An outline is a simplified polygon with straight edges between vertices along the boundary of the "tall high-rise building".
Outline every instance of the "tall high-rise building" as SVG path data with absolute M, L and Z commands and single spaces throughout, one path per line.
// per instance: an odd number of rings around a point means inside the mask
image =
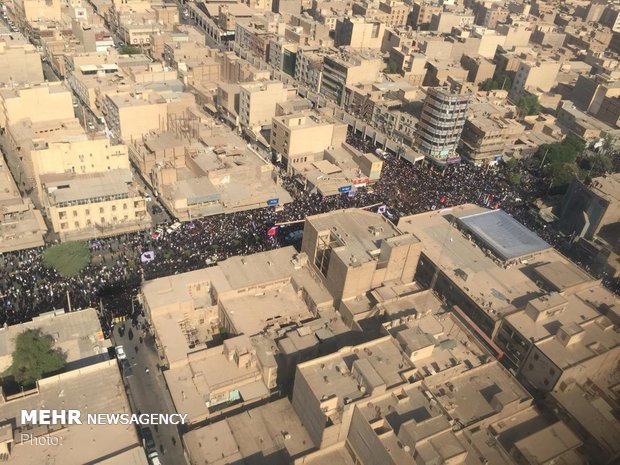
M 459 143 L 464 124 L 466 119 L 470 95 L 459 93 L 454 93 L 442 88 L 429 88 L 417 129 L 416 142 L 419 150 L 435 163 L 442 165 L 458 162 L 460 158 L 455 152 Z

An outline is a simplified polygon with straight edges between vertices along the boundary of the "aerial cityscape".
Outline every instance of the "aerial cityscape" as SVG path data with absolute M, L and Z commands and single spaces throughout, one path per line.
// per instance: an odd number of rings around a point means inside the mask
M 620 459 L 620 0 L 0 0 L 0 463 L 20 465 L 618 465 Z

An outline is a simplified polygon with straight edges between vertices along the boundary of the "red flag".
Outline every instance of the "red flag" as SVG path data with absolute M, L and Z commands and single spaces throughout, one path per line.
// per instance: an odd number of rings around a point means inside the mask
M 446 197 L 445 196 L 441 196 L 439 200 L 439 201 L 441 204 L 445 204 L 446 200 Z
M 275 236 L 277 232 L 278 227 L 277 226 L 273 226 L 267 231 L 267 235 L 271 236 Z

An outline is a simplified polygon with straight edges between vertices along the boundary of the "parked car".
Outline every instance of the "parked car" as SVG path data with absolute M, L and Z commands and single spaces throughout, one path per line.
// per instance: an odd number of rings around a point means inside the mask
M 115 349 L 116 355 L 118 360 L 126 360 L 127 358 L 126 354 L 122 345 L 118 345 L 120 346 L 116 346 Z
M 163 228 L 159 227 L 151 234 L 151 237 L 154 239 L 158 239 L 163 236 L 164 232 Z
M 151 465 L 161 465 L 161 463 L 157 452 L 155 451 L 153 452 L 151 452 L 148 456 L 149 461 Z
M 146 449 L 149 454 L 149 458 L 150 458 L 150 454 L 155 453 L 156 456 L 157 454 L 156 450 L 154 453 L 154 451 L 156 447 L 156 445 L 151 431 L 149 427 L 142 429 L 142 433 L 144 448 Z
M 177 222 L 174 223 L 165 231 L 169 234 L 175 231 L 179 228 L 181 227 L 181 223 L 177 221 Z

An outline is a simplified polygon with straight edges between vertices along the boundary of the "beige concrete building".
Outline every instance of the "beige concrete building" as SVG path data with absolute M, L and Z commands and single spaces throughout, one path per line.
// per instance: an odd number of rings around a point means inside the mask
M 503 46 L 504 50 L 512 50 L 516 47 L 524 47 L 528 45 L 532 32 L 532 28 L 529 22 L 521 23 L 517 22 L 512 24 L 498 24 L 495 28 L 496 31 L 506 37 Z
M 115 464 L 148 465 L 145 453 L 134 425 L 111 424 L 101 424 L 94 427 L 86 422 L 86 413 L 130 414 L 131 410 L 116 360 L 109 360 L 108 349 L 112 343 L 103 334 L 96 309 L 88 309 L 64 313 L 62 309 L 44 313 L 25 323 L 0 328 L 0 365 L 4 371 L 10 364 L 16 336 L 26 330 L 38 330 L 53 337 L 55 346 L 65 353 L 67 363 L 62 373 L 38 379 L 35 387 L 15 395 L 3 393 L 0 405 L 0 454 L 4 461 L 21 465 L 46 462 L 52 457 L 57 461 L 68 464 L 101 462 Z M 81 411 L 81 424 L 71 424 L 39 425 L 31 423 L 22 423 L 22 411 L 43 408 L 60 411 L 69 409 Z M 24 440 L 24 434 L 30 435 L 34 442 Z
M 61 0 L 15 0 L 13 4 L 16 12 L 20 18 L 29 23 L 41 21 L 61 21 L 62 17 L 61 10 L 62 4 Z
M 476 56 L 462 55 L 460 62 L 461 66 L 468 71 L 467 81 L 478 85 L 488 79 L 492 79 L 494 75 L 496 67 L 494 63 L 490 59 L 482 57 Z
M 52 457 L 58 462 L 67 464 L 100 462 L 147 465 L 148 461 L 134 425 L 104 424 L 93 427 L 85 422 L 83 417 L 82 424 L 49 426 L 41 425 L 23 424 L 21 420 L 21 411 L 39 409 L 43 406 L 47 409 L 55 410 L 76 409 L 85 413 L 129 414 L 131 410 L 116 360 L 108 360 L 39 380 L 35 388 L 20 395 L 4 399 L 0 408 L 0 417 L 3 421 L 0 449 L 3 457 L 12 464 L 21 465 L 29 465 L 33 463 L 44 463 Z M 33 446 L 27 441 L 23 441 L 22 434 L 31 434 L 34 439 L 51 438 L 41 445 Z
M 108 350 L 111 345 L 111 341 L 105 338 L 101 328 L 97 312 L 94 308 L 89 309 L 67 312 L 62 309 L 43 313 L 35 317 L 32 321 L 0 328 L 0 368 L 3 372 L 12 364 L 12 355 L 15 348 L 15 338 L 24 331 L 31 330 L 39 330 L 45 334 L 50 334 L 54 336 L 55 347 L 61 349 L 66 356 L 66 371 L 100 363 L 109 359 Z
M 324 53 L 321 52 L 321 48 L 315 47 L 308 47 L 300 46 L 297 51 L 295 71 L 295 79 L 301 84 L 308 87 L 312 92 L 320 92 L 323 68 L 323 59 Z
M 284 102 L 287 98 L 288 92 L 283 83 L 279 81 L 268 81 L 266 82 L 244 83 L 240 85 L 239 106 L 239 122 L 244 128 L 260 130 L 263 126 L 270 126 L 272 118 L 275 116 L 276 104 Z
M 305 224 L 302 251 L 306 253 L 310 262 L 338 304 L 351 300 L 351 304 L 356 304 L 355 299 L 385 282 L 393 280 L 411 281 L 416 268 L 420 252 L 420 241 L 413 235 L 400 230 L 382 216 L 360 210 L 342 210 L 315 216 L 308 219 Z
M 295 348 L 293 339 L 282 340 L 288 355 L 283 359 L 274 359 L 275 338 L 296 330 L 325 312 L 328 318 L 338 318 L 333 311 L 331 297 L 325 288 L 315 280 L 302 253 L 297 255 L 292 247 L 241 257 L 233 257 L 221 262 L 217 266 L 147 282 L 143 287 L 142 298 L 167 370 L 165 376 L 177 410 L 189 413 L 191 422 L 209 418 L 244 404 L 250 404 L 268 397 L 278 385 L 280 364 L 286 374 L 287 367 L 295 358 L 304 356 L 300 348 Z M 221 345 L 210 348 L 206 345 L 221 338 L 221 331 L 232 336 Z M 321 319 L 321 327 L 328 330 L 336 323 Z M 312 352 L 312 346 L 318 344 L 316 337 L 314 342 L 306 341 L 304 350 Z
M 601 139 L 607 134 L 613 137 L 618 131 L 614 124 L 613 127 L 598 119 L 578 109 L 572 102 L 565 100 L 560 100 L 557 105 L 557 124 L 562 128 L 564 132 L 572 132 L 583 140 L 596 142 Z
M 440 5 L 431 3 L 424 0 L 418 0 L 412 3 L 412 10 L 409 21 L 410 25 L 417 30 L 428 30 L 433 16 L 441 14 L 442 10 L 442 6 Z
M 495 115 L 488 116 L 484 114 L 474 114 L 468 117 L 464 125 L 460 143 L 462 152 L 469 161 L 475 164 L 488 163 L 494 164 L 501 160 L 503 156 L 510 153 L 512 146 L 525 129 L 522 125 L 513 119 Z
M 105 107 L 106 99 L 106 94 L 116 92 L 129 92 L 131 89 L 131 81 L 120 72 L 116 64 L 104 64 L 100 65 L 80 65 L 68 74 L 67 81 L 81 102 L 82 102 L 96 115 L 103 115 L 101 109 Z
M 193 430 L 183 435 L 183 441 L 189 457 L 189 462 L 193 465 L 208 463 L 212 465 L 225 465 L 230 463 L 259 460 L 260 464 L 279 465 L 289 465 L 288 457 L 296 457 L 306 454 L 311 448 L 311 442 L 308 435 L 288 400 L 283 398 L 252 409 L 252 415 L 234 415 L 220 421 Z
M 25 43 L 19 43 L 15 44 L 5 39 L 0 39 L 0 84 L 10 87 L 17 86 L 24 84 L 36 84 L 44 81 L 40 54 L 31 44 Z
M 529 60 L 523 60 L 518 66 L 509 95 L 510 99 L 515 102 L 529 91 L 534 91 L 549 92 L 556 84 L 556 79 L 561 66 L 561 63 L 556 60 L 539 60 L 535 61 Z
M 299 156 L 311 154 L 320 153 L 330 146 L 336 145 L 334 139 L 334 124 L 311 113 L 286 115 L 273 118 L 270 144 L 274 152 L 287 160 L 288 164 L 293 165 L 304 160 L 299 160 Z M 340 134 L 336 137 L 342 139 Z
M 177 412 L 189 415 L 187 422 L 191 424 L 222 413 L 228 408 L 251 404 L 270 397 L 270 389 L 276 388 L 276 363 L 274 357 L 263 352 L 259 354 L 248 336 L 237 336 L 225 340 L 222 345 L 190 353 L 184 363 L 172 366 L 165 373 L 166 382 Z
M 617 370 L 608 362 L 605 367 L 605 383 L 594 383 L 588 378 L 581 380 L 570 379 L 560 384 L 560 387 L 549 395 L 550 403 L 574 428 L 584 432 L 586 436 L 593 439 L 589 444 L 595 444 L 590 453 L 590 459 L 594 458 L 602 463 L 612 463 L 617 460 L 620 455 L 620 449 L 616 440 L 620 432 L 620 428 L 616 419 L 608 414 L 613 408 L 614 403 L 611 391 L 618 381 Z
M 451 33 L 454 28 L 460 28 L 468 26 L 473 26 L 475 17 L 472 15 L 462 12 L 444 10 L 441 13 L 432 15 L 429 26 L 429 30 L 437 32 L 441 34 Z
M 379 21 L 384 24 L 387 28 L 400 27 L 405 27 L 411 7 L 407 4 L 400 1 L 389 0 L 377 2 L 374 1 L 354 3 L 351 8 L 353 15 Z
M 36 86 L 11 89 L 0 89 L 0 127 L 6 128 L 11 125 L 23 120 L 29 120 L 33 123 L 74 118 L 71 93 L 61 82 L 56 83 L 42 84 Z
M 402 218 L 399 222 L 399 229 L 413 234 L 420 239 L 422 246 L 420 264 L 416 271 L 416 281 L 425 286 L 433 285 L 434 290 L 454 302 L 459 302 L 459 307 L 473 323 L 472 327 L 480 337 L 483 333 L 490 337 L 497 331 L 501 319 L 525 306 L 528 301 L 545 293 L 521 270 L 525 265 L 506 267 L 499 266 L 491 257 L 486 255 L 452 223 L 446 215 L 453 215 L 457 223 L 464 217 L 481 218 L 474 215 L 492 211 L 470 205 L 463 205 L 444 212 L 433 212 Z M 545 243 L 535 241 L 531 238 L 536 247 L 532 248 L 519 248 L 517 254 L 501 252 L 503 256 L 502 261 L 512 262 L 536 255 L 540 261 L 566 261 Z M 499 235 L 513 223 L 499 211 L 503 221 L 508 223 L 493 235 Z M 515 247 L 525 239 L 513 238 Z M 482 236 L 477 232 L 471 238 L 478 241 Z M 485 240 L 490 240 L 493 236 L 485 235 Z M 526 232 L 515 226 L 520 232 Z
M 567 463 L 586 464 L 585 457 L 575 450 L 583 443 L 565 424 L 540 413 L 532 404 L 532 398 L 498 362 L 485 363 L 458 373 L 449 370 L 424 378 L 410 377 L 407 383 L 400 384 L 396 372 L 392 377 L 385 376 L 389 367 L 399 361 L 398 355 L 389 353 L 387 339 L 354 347 L 352 354 L 346 351 L 299 365 L 293 399 L 293 405 L 318 450 L 297 459 L 294 464 L 326 465 L 334 463 L 352 465 L 356 463 L 406 465 L 435 462 L 480 464 L 491 463 L 500 465 L 552 463 L 556 459 Z M 399 369 L 408 365 L 400 361 Z M 409 372 L 400 372 L 402 378 Z
M 338 443 L 347 430 L 357 403 L 408 384 L 408 380 L 413 374 L 413 365 L 400 349 L 398 344 L 390 335 L 353 347 L 346 347 L 333 354 L 303 363 L 298 365 L 293 392 L 292 405 L 309 435 L 314 446 L 320 449 L 326 449 Z
M 0 152 L 0 253 L 42 246 L 44 245 L 44 236 L 47 232 L 47 227 L 39 210 L 35 208 L 31 200 L 27 197 L 22 197 L 13 178 Z
M 352 16 L 339 19 L 336 24 L 334 44 L 336 47 L 343 46 L 348 46 L 352 48 L 361 48 L 380 49 L 382 44 L 384 34 L 386 25 L 379 20 L 372 20 L 363 16 Z
M 146 203 L 134 185 L 129 163 L 127 147 L 123 145 L 114 145 L 104 136 L 93 138 L 84 133 L 76 119 L 32 125 L 28 120 L 11 126 L 7 132 L 10 150 L 7 156 L 14 172 L 24 187 L 34 189 L 33 200 L 45 210 L 55 232 L 59 234 L 62 240 L 94 237 L 138 230 L 150 225 L 150 217 L 146 209 Z
M 139 168 L 143 176 L 178 219 L 185 220 L 205 216 L 271 206 L 284 205 L 291 201 L 290 194 L 280 185 L 272 164 L 228 127 L 202 124 L 197 118 L 188 116 L 175 122 L 171 131 L 147 135 L 130 143 L 130 155 Z
M 383 162 L 373 154 L 361 152 L 345 142 L 347 129 L 346 124 L 334 118 L 322 117 L 310 111 L 288 114 L 273 118 L 270 144 L 276 157 L 283 160 L 288 173 L 298 179 L 307 190 L 325 195 L 335 195 L 375 183 L 380 178 Z
M 158 94 L 153 92 L 146 92 L 142 93 L 127 93 L 119 95 L 108 94 L 103 111 L 110 129 L 114 137 L 127 141 L 138 138 L 152 131 L 159 132 L 167 127 L 168 106 L 166 100 Z
M 41 177 L 44 193 L 43 201 L 55 232 L 60 235 L 61 240 L 72 240 L 99 237 L 137 231 L 149 227 L 151 223 L 144 198 L 133 184 L 131 170 L 113 170 L 79 176 L 69 176 L 49 175 Z
M 369 49 L 347 49 L 345 48 L 331 54 L 323 56 L 323 66 L 321 78 L 320 93 L 335 102 L 341 104 L 346 86 L 361 84 L 371 84 L 375 82 L 384 68 L 382 56 L 377 50 Z
M 364 278 L 343 270 L 335 279 L 336 268 L 329 266 L 331 279 L 322 287 L 321 294 L 331 295 L 346 323 L 354 325 L 360 319 L 381 315 L 385 336 L 365 342 L 346 346 L 309 361 L 298 360 L 291 406 L 283 399 L 192 431 L 183 437 L 192 465 L 208 460 L 218 465 L 252 458 L 269 465 L 294 463 L 298 465 L 367 464 L 412 465 L 437 461 L 456 464 L 538 465 L 557 462 L 583 464 L 593 457 L 590 447 L 584 455 L 582 433 L 586 432 L 600 443 L 601 457 L 608 461 L 617 448 L 610 439 L 617 433 L 616 424 L 606 430 L 596 427 L 596 421 L 611 405 L 604 400 L 617 383 L 612 361 L 618 354 L 611 355 L 596 379 L 605 381 L 606 394 L 596 393 L 591 384 L 577 385 L 567 376 L 566 385 L 551 395 L 571 425 L 580 424 L 579 436 L 565 423 L 533 406 L 531 396 L 487 350 L 497 351 L 497 345 L 477 331 L 484 344 L 477 342 L 470 331 L 473 318 L 456 308 L 452 313 L 432 290 L 421 290 L 425 279 L 417 273 L 416 278 L 383 276 L 376 288 L 370 285 L 355 298 L 339 301 L 340 289 L 333 283 Z M 214 267 L 182 275 L 176 275 L 149 283 L 144 288 L 145 299 L 160 309 L 150 313 L 163 322 L 153 326 L 168 334 L 179 330 L 169 322 L 183 313 L 186 320 L 178 325 L 205 358 L 210 350 L 201 348 L 206 320 L 213 329 L 220 320 L 235 333 L 241 330 L 249 334 L 263 327 L 250 321 L 252 314 L 264 315 L 254 299 L 271 299 L 271 287 L 260 283 L 263 275 L 275 280 L 289 265 L 283 250 L 226 260 Z M 366 269 L 365 260 L 356 260 L 365 249 L 372 258 L 376 240 L 393 241 L 410 252 L 418 246 L 381 216 L 350 209 L 307 218 L 301 252 L 292 259 L 294 281 L 310 270 L 312 277 L 323 274 L 321 263 L 312 251 L 324 229 L 335 247 L 327 254 L 332 265 L 335 255 L 351 257 L 352 268 Z M 583 293 L 596 301 L 600 296 L 591 293 L 588 282 L 564 278 L 575 274 L 574 266 L 555 251 L 520 251 L 520 257 L 536 255 L 535 279 L 528 269 L 522 280 L 544 280 L 546 288 L 555 279 L 566 283 L 563 293 Z M 445 249 L 437 253 L 450 256 L 453 242 L 459 242 L 457 257 L 470 257 L 483 268 L 494 261 L 474 246 L 466 251 L 456 235 L 440 240 L 446 234 L 436 222 L 423 234 L 419 267 L 424 267 L 430 253 L 425 248 L 435 240 Z M 511 268 L 496 265 L 490 272 L 498 282 L 484 282 L 496 297 L 520 286 L 517 275 L 507 275 Z M 377 270 L 407 269 L 408 260 L 393 250 L 386 263 L 379 260 Z M 459 262 L 446 265 L 470 286 L 479 281 L 472 269 Z M 584 315 L 583 326 L 603 321 L 600 315 L 588 320 L 597 310 L 574 307 L 566 315 Z M 565 317 L 549 306 L 548 321 L 535 331 L 548 331 Z M 257 359 L 272 333 L 263 330 L 264 338 L 250 337 Z M 461 227 L 474 230 L 467 217 L 473 207 L 464 207 L 465 213 L 452 210 Z M 229 391 L 222 409 L 245 400 L 245 396 Z M 516 318 L 539 304 L 524 298 L 529 310 L 504 313 L 503 318 Z M 235 288 L 246 285 L 248 276 L 252 276 L 248 294 L 237 301 Z M 184 343 L 167 345 L 167 351 L 183 358 Z M 238 336 L 212 354 L 224 353 L 237 343 Z M 316 303 L 317 289 L 307 288 L 311 300 Z M 608 336 L 600 338 L 605 345 L 616 332 L 608 330 Z M 278 346 L 279 351 L 293 342 L 292 338 Z M 600 425 L 608 425 L 615 420 L 608 417 Z M 253 295 L 257 284 L 262 291 L 258 296 Z M 207 373 L 207 387 L 215 374 Z M 326 308 L 321 305 L 317 309 L 324 317 Z M 440 290 L 442 298 L 454 301 L 455 297 L 448 297 Z M 497 287 L 502 282 L 509 283 L 504 290 Z M 218 298 L 220 316 L 215 319 Z M 185 303 L 177 309 L 178 297 Z M 193 373 L 203 376 L 199 366 Z M 424 216 L 448 214 L 442 211 Z M 567 399 L 583 398 L 571 404 Z M 298 308 L 293 303 L 282 308 Z M 210 308 L 210 317 L 202 312 Z

